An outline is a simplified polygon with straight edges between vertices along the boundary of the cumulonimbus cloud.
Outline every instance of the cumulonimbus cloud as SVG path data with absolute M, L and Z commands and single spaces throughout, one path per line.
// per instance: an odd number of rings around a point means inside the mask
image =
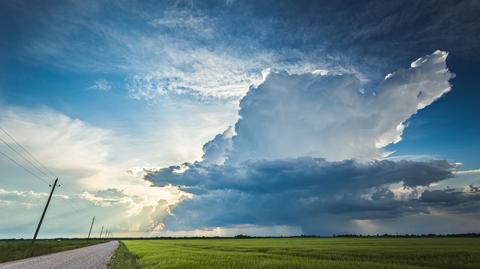
M 386 153 L 381 150 L 387 145 L 400 141 L 405 126 L 404 122 L 419 110 L 430 104 L 450 90 L 449 80 L 454 76 L 448 71 L 446 64 L 447 52 L 437 51 L 413 62 L 409 69 L 401 69 L 388 75 L 375 91 L 363 90 L 359 79 L 352 75 L 324 75 L 316 74 L 290 75 L 286 73 L 271 73 L 260 86 L 251 89 L 241 102 L 239 114 L 240 118 L 234 127 L 237 135 L 233 137 L 233 154 L 229 155 L 229 160 L 238 161 L 253 159 L 276 159 L 290 157 L 312 156 L 325 158 L 329 160 L 340 160 L 352 158 L 361 159 L 379 158 Z
M 415 60 L 408 69 L 401 69 L 388 75 L 375 91 L 363 89 L 360 80 L 350 74 L 343 75 L 311 73 L 296 75 L 283 72 L 270 74 L 259 86 L 251 88 L 240 104 L 239 119 L 234 128 L 226 131 L 205 144 L 203 160 L 190 164 L 169 167 L 148 173 L 144 178 L 160 186 L 173 184 L 194 195 L 192 199 L 182 202 L 166 220 L 167 227 L 171 229 L 182 229 L 249 224 L 264 225 L 289 225 L 299 227 L 306 232 L 321 233 L 326 227 L 318 224 L 324 223 L 326 216 L 334 216 L 337 221 L 348 222 L 349 220 L 394 218 L 411 214 L 428 214 L 435 203 L 431 198 L 439 193 L 433 192 L 418 192 L 418 190 L 452 177 L 455 165 L 443 160 L 415 161 L 382 159 L 389 154 L 384 151 L 385 146 L 400 141 L 407 120 L 421 109 L 429 105 L 451 89 L 449 81 L 453 76 L 446 66 L 447 52 L 436 51 L 432 54 Z M 478 194 L 451 193 L 448 197 L 462 198 L 451 206 L 478 203 Z M 400 184 L 412 194 L 399 199 L 390 188 L 393 184 Z

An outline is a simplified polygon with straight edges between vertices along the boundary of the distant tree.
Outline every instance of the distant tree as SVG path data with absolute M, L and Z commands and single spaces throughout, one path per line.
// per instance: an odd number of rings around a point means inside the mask
M 233 238 L 239 239 L 250 238 L 252 237 L 247 235 L 241 234 L 237 235 Z

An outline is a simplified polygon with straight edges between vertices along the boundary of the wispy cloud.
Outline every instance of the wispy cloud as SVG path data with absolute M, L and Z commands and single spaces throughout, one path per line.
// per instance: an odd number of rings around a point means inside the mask
M 26 60 L 34 59 L 46 65 L 75 70 L 81 72 L 110 72 L 124 76 L 126 82 L 124 86 L 133 98 L 150 100 L 168 93 L 179 94 L 192 94 L 207 98 L 239 98 L 246 93 L 250 84 L 259 81 L 261 71 L 268 68 L 292 71 L 300 69 L 323 69 L 356 72 L 363 83 L 367 77 L 373 81 L 378 81 L 385 70 L 415 54 L 440 47 L 460 53 L 470 53 L 480 41 L 475 33 L 478 29 L 478 22 L 473 11 L 479 6 L 471 1 L 464 1 L 456 5 L 427 1 L 410 5 L 402 3 L 381 3 L 375 0 L 367 3 L 346 4 L 342 3 L 327 5 L 315 3 L 308 8 L 300 4 L 299 9 L 289 8 L 296 3 L 286 2 L 273 14 L 263 12 L 263 7 L 254 3 L 223 2 L 208 8 L 194 2 L 183 5 L 177 3 L 161 2 L 147 8 L 128 1 L 98 3 L 94 2 L 70 3 L 63 5 L 46 5 L 41 8 L 25 8 L 32 19 L 18 23 L 18 27 L 35 41 L 18 45 Z M 356 16 L 351 14 L 360 8 L 374 11 Z M 415 23 L 415 31 L 401 31 Z M 20 9 L 27 4 L 12 5 Z
M 149 22 L 152 26 L 157 27 L 162 27 L 167 28 L 172 31 L 177 35 L 196 34 L 204 38 L 209 38 L 213 37 L 215 30 L 215 24 L 212 19 L 204 15 L 198 15 L 194 13 L 186 11 L 170 10 L 165 12 L 162 17 L 154 19 Z
M 22 47 L 28 55 L 47 65 L 88 73 L 95 72 L 106 72 L 118 74 L 124 77 L 126 82 L 123 86 L 132 98 L 142 100 L 149 100 L 169 94 L 192 95 L 202 98 L 231 99 L 239 100 L 247 91 L 249 86 L 260 82 L 262 78 L 261 72 L 266 69 L 281 70 L 297 73 L 319 69 L 340 70 L 354 70 L 351 66 L 342 65 L 341 61 L 321 49 L 323 45 L 317 44 L 317 54 L 322 53 L 322 57 L 311 57 L 296 49 L 273 50 L 263 45 L 254 39 L 236 42 L 227 30 L 233 25 L 225 24 L 225 17 L 219 17 L 197 8 L 187 8 L 165 7 L 166 11 L 158 15 L 146 14 L 133 7 L 117 3 L 105 6 L 98 4 L 75 4 L 63 7 L 51 6 L 57 12 L 52 12 L 41 18 L 38 26 L 43 34 L 32 43 Z M 97 80 L 89 89 L 108 90 L 112 88 L 103 80 Z M 245 31 L 263 31 L 262 26 L 252 22 L 241 25 Z M 99 14 L 106 14 L 106 8 L 117 11 L 115 17 L 105 22 Z M 127 18 L 133 21 L 126 26 L 120 22 Z M 80 39 L 85 42 L 76 42 Z
M 110 83 L 105 79 L 97 79 L 99 80 L 95 80 L 92 85 L 87 88 L 87 90 L 104 91 L 111 91 L 112 89 L 112 87 Z

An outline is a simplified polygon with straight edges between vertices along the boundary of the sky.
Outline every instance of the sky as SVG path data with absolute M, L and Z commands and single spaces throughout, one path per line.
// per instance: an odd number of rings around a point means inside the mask
M 96 219 L 93 232 L 98 235 L 102 226 L 118 236 L 230 236 L 238 234 L 282 236 L 296 235 L 450 233 L 480 232 L 480 126 L 478 122 L 480 96 L 478 67 L 480 63 L 480 5 L 478 1 L 221 1 L 20 1 L 0 1 L 0 238 L 31 238 L 54 179 L 58 177 L 61 185 L 56 189 L 40 233 L 41 238 L 87 236 L 93 215 Z

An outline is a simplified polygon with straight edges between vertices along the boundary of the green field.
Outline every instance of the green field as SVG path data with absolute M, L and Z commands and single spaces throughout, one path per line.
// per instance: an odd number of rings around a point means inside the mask
M 123 241 L 127 247 L 136 257 L 140 268 L 173 268 L 177 269 L 212 268 L 225 269 L 272 268 L 370 268 L 396 268 L 400 269 L 409 268 L 480 268 L 480 238 L 286 238 L 284 239 L 215 239 L 173 240 L 127 240 Z
M 64 240 L 60 241 L 54 240 L 37 240 L 33 246 L 30 240 L 0 240 L 0 263 L 15 260 L 57 252 L 91 245 L 100 243 L 107 242 L 102 240 Z

